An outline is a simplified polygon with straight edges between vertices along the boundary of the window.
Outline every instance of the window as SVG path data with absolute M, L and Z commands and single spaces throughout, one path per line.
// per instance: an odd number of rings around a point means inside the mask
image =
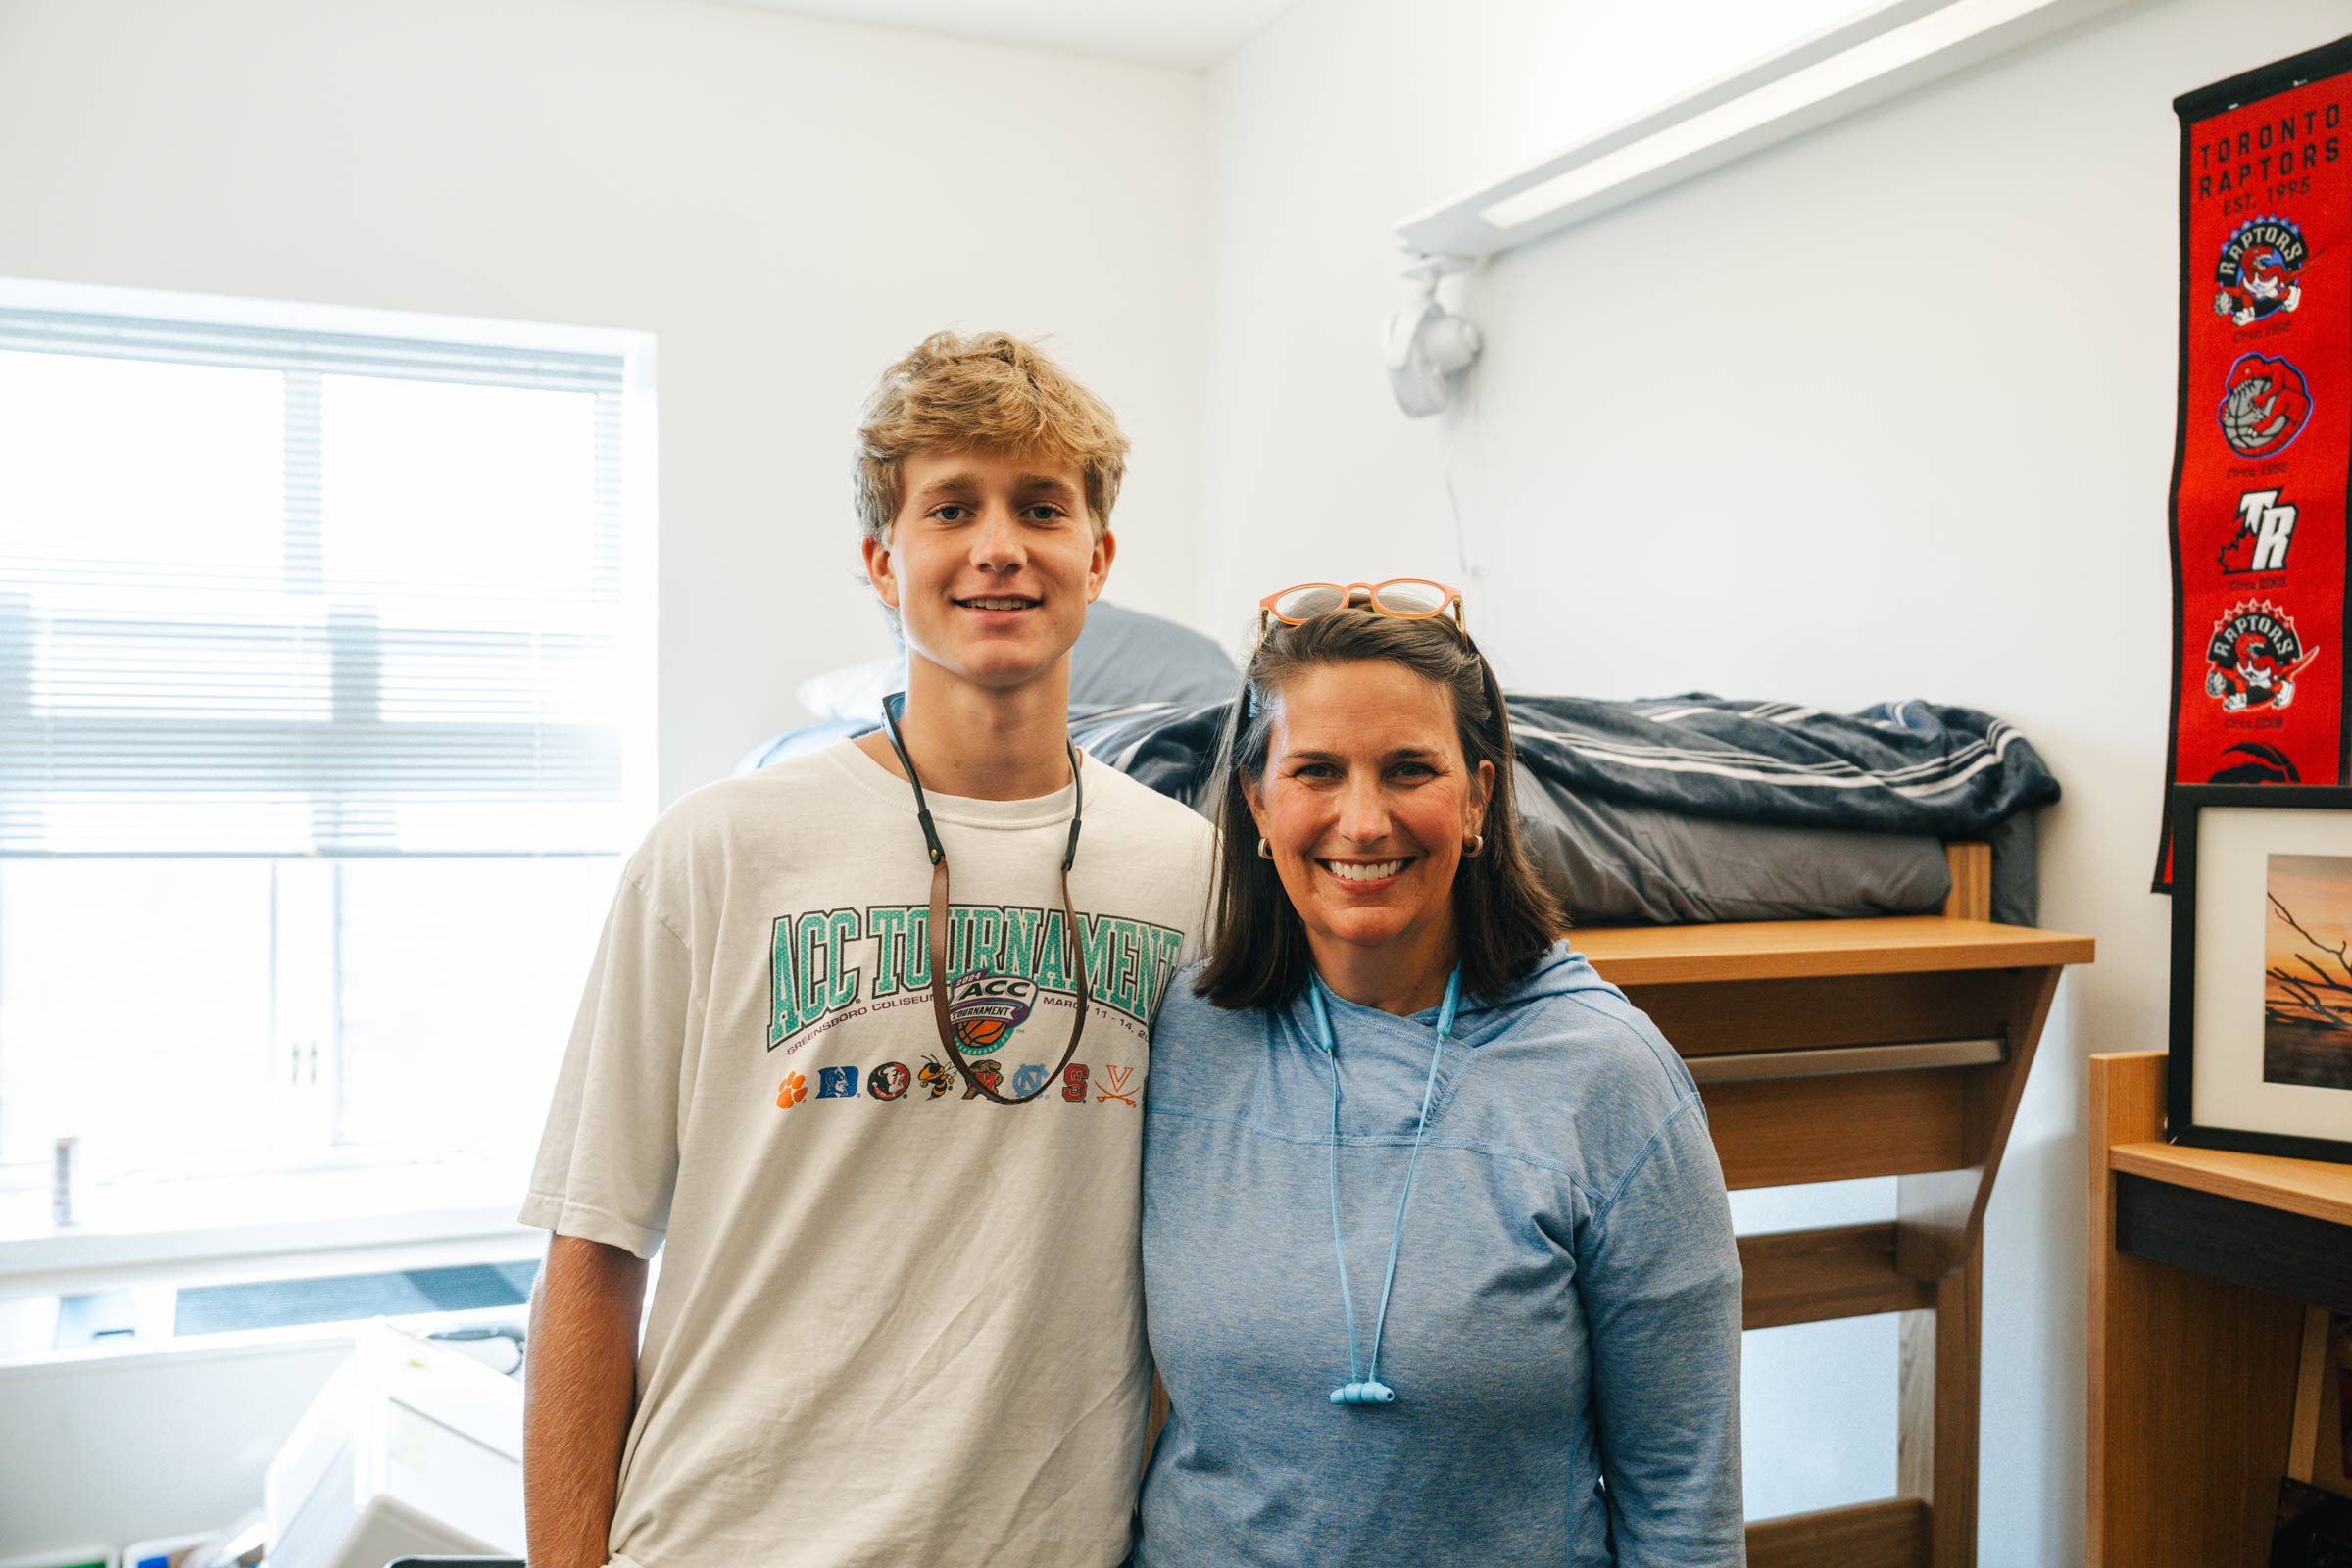
M 529 1154 L 618 862 L 652 815 L 650 345 L 641 335 L 0 284 L 0 1188 L 45 1186 L 54 1139 L 77 1134 L 92 1182 L 475 1158 L 516 1165 Z

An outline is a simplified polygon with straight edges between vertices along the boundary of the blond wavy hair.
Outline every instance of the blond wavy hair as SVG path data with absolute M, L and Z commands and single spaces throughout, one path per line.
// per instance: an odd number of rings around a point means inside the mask
M 886 370 L 860 414 L 853 471 L 854 500 L 861 535 L 885 545 L 905 494 L 901 465 L 911 455 L 928 452 L 987 451 L 1063 461 L 1079 468 L 1094 536 L 1102 537 L 1121 485 L 1129 444 L 1110 409 L 1032 342 L 1001 331 L 962 336 L 945 331 L 933 334 Z

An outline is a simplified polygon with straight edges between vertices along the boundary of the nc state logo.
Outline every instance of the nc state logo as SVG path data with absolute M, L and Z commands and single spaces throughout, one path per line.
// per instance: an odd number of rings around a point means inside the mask
M 2242 327 L 2277 314 L 2291 314 L 2300 302 L 2299 274 L 2309 255 L 2298 226 L 2289 219 L 2275 216 L 2254 219 L 2241 225 L 2226 240 L 2217 268 L 2215 312 Z
M 968 1055 L 989 1055 L 1003 1044 L 1004 1037 L 1029 1017 L 1039 989 L 1034 982 L 1019 976 L 1002 976 L 976 970 L 956 981 L 950 991 L 948 1014 L 959 1051 Z
M 2249 353 L 2238 358 L 2230 367 L 2217 416 L 2228 445 L 2241 457 L 2254 458 L 2276 455 L 2291 445 L 2307 422 L 2311 407 L 2308 385 L 2302 371 L 2287 360 Z
M 2206 687 L 2209 696 L 2220 700 L 2226 713 L 2254 709 L 2285 710 L 2293 702 L 2296 678 L 2320 652 L 2303 648 L 2291 619 L 2270 603 L 2257 601 L 2238 606 L 2216 623 L 2207 651 L 2209 669 Z

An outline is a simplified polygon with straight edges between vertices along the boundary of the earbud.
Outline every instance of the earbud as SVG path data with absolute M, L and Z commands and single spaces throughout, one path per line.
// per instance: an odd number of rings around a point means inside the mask
M 1334 1390 L 1330 1396 L 1330 1402 L 1336 1405 L 1357 1405 L 1394 1402 L 1396 1396 L 1390 1387 L 1376 1380 L 1351 1382 Z

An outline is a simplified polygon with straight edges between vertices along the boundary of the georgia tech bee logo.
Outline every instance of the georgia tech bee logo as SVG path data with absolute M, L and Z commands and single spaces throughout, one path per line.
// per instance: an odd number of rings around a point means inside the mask
M 2251 709 L 2284 710 L 2294 701 L 2295 679 L 2318 655 L 2319 649 L 2304 650 L 2291 619 L 2268 602 L 2254 601 L 2235 607 L 2217 621 L 2207 651 L 2209 669 L 2206 687 L 2209 696 L 2220 700 L 2226 713 Z
M 2217 416 L 2229 446 L 2241 457 L 2256 458 L 2277 455 L 2291 445 L 2307 422 L 2311 409 L 2309 385 L 2302 371 L 2288 360 L 2250 353 L 2241 356 L 2230 366 Z
M 1040 988 L 1026 977 L 973 971 L 956 980 L 951 988 L 948 1008 L 949 1020 L 959 1051 L 967 1055 L 982 1056 L 996 1053 L 1007 1035 L 1029 1017 Z
M 2299 274 L 2309 255 L 2298 225 L 2282 216 L 2256 218 L 2239 226 L 2225 243 L 2217 269 L 2214 311 L 2241 327 L 2278 314 L 2292 314 L 2300 303 Z

